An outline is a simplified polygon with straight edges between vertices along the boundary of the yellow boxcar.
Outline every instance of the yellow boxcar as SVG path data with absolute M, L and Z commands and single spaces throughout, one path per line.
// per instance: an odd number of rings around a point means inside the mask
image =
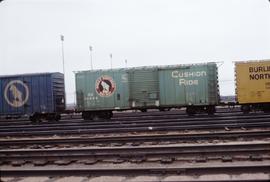
M 265 103 L 269 103 L 270 101 L 270 60 L 262 60 L 260 61 L 236 62 L 235 63 L 236 88 L 236 94 L 239 104 L 244 104 Z

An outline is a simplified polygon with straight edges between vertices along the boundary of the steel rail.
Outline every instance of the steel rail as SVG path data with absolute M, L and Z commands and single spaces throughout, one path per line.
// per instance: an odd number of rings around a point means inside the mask
M 0 174 L 4 177 L 13 176 L 46 176 L 50 175 L 59 176 L 61 175 L 66 176 L 67 174 L 72 176 L 81 175 L 133 175 L 143 174 L 150 175 L 178 174 L 192 174 L 196 173 L 197 175 L 201 173 L 206 174 L 236 174 L 247 173 L 251 174 L 262 173 L 262 172 L 267 174 L 269 173 L 270 163 L 234 164 L 227 164 L 221 163 L 223 164 L 217 164 L 211 165 L 207 164 L 201 165 L 188 165 L 173 167 L 168 166 L 154 167 L 127 167 L 123 168 L 119 167 L 96 168 L 92 167 L 82 168 L 31 168 L 24 169 L 22 168 L 2 169 Z M 257 181 L 269 181 L 269 179 L 261 179 Z M 251 180 L 247 179 L 247 181 Z
M 96 124 L 100 124 L 101 122 L 110 124 L 114 122 L 125 122 L 142 121 L 142 122 L 146 120 L 155 120 L 160 119 L 158 120 L 165 119 L 172 119 L 191 120 L 202 119 L 206 119 L 208 118 L 209 120 L 214 119 L 220 119 L 228 117 L 235 117 L 239 118 L 240 117 L 244 118 L 259 117 L 269 117 L 269 114 L 265 114 L 263 113 L 257 114 L 243 115 L 236 115 L 229 113 L 227 113 L 231 115 L 219 115 L 217 114 L 213 116 L 204 115 L 196 116 L 185 116 L 169 114 L 157 115 L 136 116 L 132 116 L 119 118 L 113 118 L 110 120 L 102 120 L 97 122 L 95 121 L 90 121 L 92 125 Z M 42 125 L 48 125 L 46 124 L 58 126 L 56 125 L 70 124 L 75 123 L 73 124 L 80 123 L 84 123 L 88 121 L 82 121 L 84 120 L 78 118 L 74 118 L 74 119 L 67 120 L 63 120 L 56 122 L 42 122 L 37 124 Z M 15 126 L 13 127 L 19 126 L 23 127 L 36 125 L 36 123 L 33 123 L 29 121 L 23 121 L 25 122 L 19 121 L 15 121 L 17 122 L 0 122 L 0 128 L 6 127 L 11 126 L 9 127 Z
M 107 119 L 107 122 L 120 121 L 128 121 L 152 119 L 164 119 L 168 118 L 183 119 L 210 118 L 215 118 L 238 117 L 248 118 L 253 117 L 264 117 L 269 116 L 269 113 L 253 113 L 248 115 L 244 114 L 238 114 L 230 113 L 226 113 L 226 115 L 218 114 L 218 113 L 214 115 L 200 115 L 190 116 L 178 114 L 165 113 L 156 115 L 155 114 L 151 115 L 151 112 L 150 114 L 141 116 L 137 114 L 136 115 L 131 113 L 129 113 L 131 114 L 124 117 L 114 117 L 110 120 L 108 121 Z M 2 121 L 4 122 L 0 122 L 0 126 L 5 126 L 18 124 L 16 125 L 22 125 L 26 123 L 29 124 L 34 124 L 29 121 L 12 121 L 8 122 Z M 71 122 L 73 121 L 67 120 L 62 120 L 53 123 L 64 123 L 68 121 Z M 82 118 L 73 118 L 77 121 L 75 122 L 82 122 L 84 121 L 80 119 Z M 102 122 L 106 122 L 106 120 L 102 120 Z M 46 124 L 46 122 L 44 123 L 39 123 L 42 124 Z M 96 122 L 97 123 L 101 121 Z M 95 121 L 90 121 L 93 122 Z
M 242 123 L 255 122 L 268 121 L 270 122 L 268 115 L 267 117 L 245 118 L 225 118 L 227 119 L 221 118 L 202 118 L 182 120 L 180 119 L 168 119 L 156 120 L 150 119 L 152 120 L 146 120 L 130 122 L 114 122 L 104 123 L 100 122 L 96 123 L 84 123 L 86 122 L 79 124 L 65 124 L 64 127 L 60 124 L 54 125 L 55 124 L 49 125 L 39 125 L 21 126 L 17 126 L 1 127 L 0 129 L 0 133 L 2 132 L 15 131 L 26 131 L 35 130 L 35 129 L 39 131 L 53 130 L 59 130 L 64 129 L 67 127 L 72 127 L 73 129 L 88 128 L 86 129 L 97 128 L 112 128 L 116 126 L 116 125 L 120 125 L 122 127 L 128 127 L 136 125 L 137 127 L 142 126 L 147 126 L 151 125 L 160 126 L 181 125 L 197 125 L 204 124 L 237 123 Z
M 109 143 L 107 144 L 117 143 L 140 142 L 140 143 L 147 142 L 152 142 L 185 141 L 185 142 L 189 141 L 219 139 L 227 139 L 250 138 L 254 139 L 255 138 L 259 138 L 259 139 L 263 138 L 270 137 L 270 130 L 268 131 L 249 131 L 227 132 L 203 133 L 196 133 L 188 134 L 190 133 L 182 134 L 160 134 L 150 135 L 152 134 L 145 135 L 121 136 L 99 137 L 90 137 L 84 138 L 80 137 L 66 138 L 55 138 L 33 139 L 10 139 L 0 140 L 0 146 L 1 148 L 5 147 L 16 146 L 37 145 L 55 145 L 68 144 L 73 145 L 84 144 Z
M 259 143 L 242 143 L 208 144 L 168 145 L 149 146 L 127 147 L 99 147 L 85 148 L 51 149 L 20 149 L 4 150 L 0 150 L 0 156 L 2 160 L 13 159 L 17 160 L 21 159 L 46 158 L 44 159 L 53 158 L 59 158 L 63 159 L 65 157 L 69 159 L 73 157 L 79 157 L 116 156 L 124 157 L 151 156 L 156 155 L 164 157 L 180 155 L 186 154 L 198 156 L 199 155 L 213 154 L 226 155 L 239 154 L 244 155 L 261 154 L 269 154 L 270 150 L 270 142 L 261 142 Z
M 38 130 L 34 130 L 24 131 L 24 127 L 17 131 L 0 132 L 0 137 L 15 136 L 13 137 L 26 136 L 41 136 L 56 135 L 89 134 L 108 133 L 131 132 L 135 132 L 168 131 L 190 130 L 193 129 L 197 130 L 208 129 L 213 129 L 236 128 L 245 128 L 266 127 L 270 127 L 270 121 L 266 119 L 267 122 L 254 121 L 252 122 L 241 122 L 237 121 L 234 123 L 223 123 L 219 122 L 216 124 L 202 123 L 204 124 L 193 124 L 181 125 L 181 123 L 177 123 L 171 124 L 162 123 L 162 125 L 154 124 L 150 124 L 141 126 L 135 125 L 117 125 L 106 127 L 105 125 L 101 128 L 96 127 L 92 128 L 84 127 L 76 127 L 74 128 L 64 127 L 57 129 L 49 129 L 42 131 Z
M 179 116 L 183 115 L 187 116 L 185 110 L 176 110 L 164 111 L 154 110 L 150 110 L 147 112 L 124 112 L 116 112 L 114 113 L 114 117 L 111 119 L 115 119 L 118 118 L 118 119 L 122 118 L 135 117 L 154 116 L 161 116 L 168 115 L 166 116 L 173 115 L 179 115 Z M 217 108 L 216 110 L 216 114 L 226 114 L 230 113 L 230 114 L 234 113 L 238 113 L 242 114 L 242 112 L 237 108 L 232 109 L 226 108 Z M 30 121 L 24 116 L 20 118 L 9 119 L 3 118 L 5 117 L 0 117 L 0 120 L 4 122 L 11 122 L 11 123 L 23 121 Z M 61 117 L 63 119 L 82 118 L 80 113 L 73 113 L 71 114 L 62 114 Z M 202 115 L 207 115 L 205 114 L 199 114 Z

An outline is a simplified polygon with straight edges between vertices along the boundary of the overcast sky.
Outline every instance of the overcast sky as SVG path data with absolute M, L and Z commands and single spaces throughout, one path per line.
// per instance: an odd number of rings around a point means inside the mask
M 125 67 L 126 58 L 128 67 L 175 64 L 185 64 L 216 61 L 224 63 L 219 68 L 219 75 L 221 94 L 226 95 L 234 94 L 234 72 L 233 61 L 240 61 L 266 59 L 270 59 L 270 4 L 268 0 L 4 0 L 0 5 L 0 75 L 13 74 L 62 71 L 62 60 L 60 34 L 65 35 L 64 48 L 66 75 L 67 94 L 69 102 L 73 101 L 75 88 L 73 71 L 90 69 L 90 55 L 89 46 L 93 46 L 93 65 L 95 69 L 110 68 L 110 56 L 112 52 L 113 68 Z

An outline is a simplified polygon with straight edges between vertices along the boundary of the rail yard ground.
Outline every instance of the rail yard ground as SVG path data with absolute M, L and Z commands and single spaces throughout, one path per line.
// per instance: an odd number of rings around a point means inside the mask
M 219 181 L 270 181 L 270 113 L 257 112 L 246 115 L 242 114 L 238 108 L 219 108 L 214 116 L 203 114 L 188 117 L 183 110 L 175 110 L 163 112 L 151 111 L 146 113 L 140 112 L 131 112 L 115 113 L 111 120 L 95 121 L 83 121 L 79 115 L 71 116 L 64 116 L 62 120 L 54 122 L 33 123 L 27 120 L 1 120 L 0 125 L 0 164 L 2 181 L 38 181 L 51 182 L 70 181 L 74 182 L 99 181 Z

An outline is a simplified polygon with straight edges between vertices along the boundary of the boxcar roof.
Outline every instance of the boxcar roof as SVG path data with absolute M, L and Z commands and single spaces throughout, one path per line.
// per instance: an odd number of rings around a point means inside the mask
M 239 64 L 250 63 L 254 63 L 265 62 L 269 62 L 270 60 L 270 59 L 264 59 L 260 60 L 254 60 L 240 61 L 234 61 L 235 64 Z
M 108 71 L 128 71 L 139 70 L 143 70 L 160 69 L 173 69 L 183 67 L 194 66 L 198 66 L 211 64 L 215 64 L 218 62 L 204 62 L 206 63 L 201 63 L 187 64 L 183 64 L 169 65 L 165 65 L 149 66 L 132 67 L 128 68 L 121 68 L 105 69 L 100 69 L 90 70 L 74 71 L 75 75 L 77 73 L 89 72 L 93 72 Z
M 0 78 L 17 77 L 28 76 L 37 76 L 42 75 L 57 74 L 63 74 L 59 72 L 45 72 L 43 73 L 26 73 L 20 74 L 6 75 L 0 75 Z

